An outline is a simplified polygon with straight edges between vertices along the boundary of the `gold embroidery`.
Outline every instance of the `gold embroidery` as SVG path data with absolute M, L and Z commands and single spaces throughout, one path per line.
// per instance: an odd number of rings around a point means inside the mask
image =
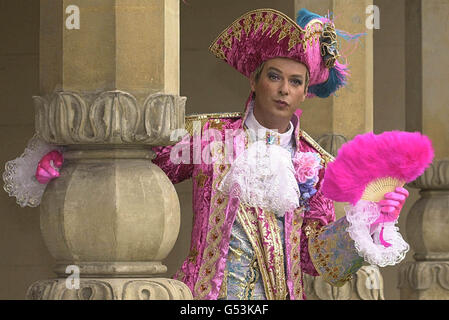
M 219 293 L 217 299 L 226 298 L 227 296 L 227 281 L 229 272 L 227 268 L 226 268 L 224 272 L 223 280 L 221 285 Z
M 309 251 L 311 259 L 316 269 L 322 276 L 324 280 L 334 286 L 340 287 L 352 278 L 350 275 L 356 273 L 363 263 L 363 259 L 357 253 L 354 247 L 354 242 L 348 235 L 346 231 L 347 223 L 346 219 L 340 219 L 332 224 L 326 225 L 314 237 L 309 239 Z
M 243 113 L 241 112 L 230 112 L 226 113 L 213 113 L 199 114 L 195 114 L 189 115 L 185 117 L 185 128 L 190 135 L 193 135 L 193 126 L 195 121 L 200 121 L 201 123 L 201 128 L 203 128 L 206 122 L 210 120 L 221 122 L 221 119 L 230 118 L 238 118 L 242 117 Z
M 304 138 L 309 144 L 311 144 L 314 149 L 316 149 L 321 156 L 324 162 L 324 163 L 321 164 L 325 167 L 326 167 L 328 163 L 333 161 L 336 159 L 326 151 L 304 131 L 300 129 L 299 132 L 299 136 Z
M 337 60 L 340 56 L 337 49 L 337 36 L 335 28 L 332 23 L 326 23 L 323 28 L 322 35 L 323 40 L 320 44 L 321 53 L 321 57 L 330 56 L 326 61 L 326 67 L 330 69 L 335 66 Z
M 274 22 L 273 26 L 270 33 L 270 39 L 282 26 L 282 21 L 283 21 L 282 17 L 278 15 Z
M 206 247 L 202 257 L 204 262 L 199 271 L 199 276 L 194 288 L 195 295 L 195 299 L 203 299 L 211 292 L 211 279 L 214 277 L 217 270 L 217 263 L 220 256 L 220 251 L 217 249 L 222 239 L 222 235 L 221 228 L 225 221 L 225 211 L 230 197 L 224 197 L 218 190 L 211 199 L 211 203 L 216 203 L 221 202 L 216 206 L 215 206 L 209 217 L 209 230 L 206 237 Z M 218 173 L 217 177 L 214 181 L 212 186 L 213 190 L 217 190 L 217 185 L 230 169 L 230 165 L 226 165 L 226 169 L 221 172 L 218 171 L 219 164 L 214 163 L 214 172 Z
M 317 227 L 320 221 L 314 220 L 308 222 L 304 230 L 307 237 L 307 238 L 314 237 L 315 237 L 315 233 L 317 232 Z
M 262 35 L 271 27 L 271 30 L 269 35 L 270 39 L 275 33 L 281 29 L 278 40 L 278 43 L 287 36 L 289 40 L 289 51 L 296 45 L 302 43 L 304 50 L 307 50 L 308 43 L 312 44 L 313 41 L 319 40 L 324 23 L 317 19 L 311 20 L 304 31 L 296 22 L 286 15 L 276 10 L 270 9 L 258 9 L 246 13 L 237 19 L 214 40 L 209 48 L 209 50 L 222 60 L 226 59 L 222 46 L 230 47 L 232 44 L 232 38 L 236 38 L 240 40 L 242 27 L 240 23 L 242 23 L 246 34 L 249 35 L 253 27 L 256 33 L 262 23 Z M 234 31 L 230 35 L 228 34 L 231 27 Z M 227 38 L 231 35 L 231 41 Z M 221 46 L 217 44 L 221 40 Z M 272 20 L 276 14 L 276 19 Z
M 319 235 L 324 232 L 325 228 L 320 228 L 319 230 L 315 230 L 311 235 L 308 240 L 309 247 L 309 251 L 317 252 L 319 258 L 315 259 L 314 260 L 314 256 L 311 252 L 310 256 L 312 260 L 313 263 L 316 267 L 317 272 L 325 279 L 327 275 L 323 274 L 322 272 L 323 268 L 327 273 L 330 273 L 331 269 L 327 266 L 325 257 L 322 253 L 320 249 L 321 246 L 324 246 L 324 241 L 318 239 Z
M 232 28 L 233 30 L 232 35 L 240 41 L 241 39 L 241 34 L 243 29 L 239 22 L 232 24 Z
M 253 21 L 252 20 L 251 14 L 250 14 L 244 19 L 243 23 L 243 27 L 247 36 L 250 34 Z
M 204 174 L 201 168 L 199 174 L 195 176 L 195 180 L 196 180 L 198 188 L 199 187 L 204 187 L 204 185 L 207 180 L 208 176 Z
M 231 48 L 232 44 L 232 35 L 227 32 L 223 34 L 222 39 L 222 44 L 229 49 Z
M 262 29 L 262 34 L 266 34 L 265 33 L 269 27 L 269 26 L 273 24 L 273 20 L 274 14 L 272 12 L 268 12 L 265 16 L 265 18 L 264 23 Z
M 278 41 L 277 41 L 278 43 L 288 35 L 291 29 L 291 26 L 287 21 L 283 26 L 279 35 Z
M 192 263 L 196 263 L 196 260 L 198 255 L 198 251 L 195 247 L 193 248 L 192 249 L 189 254 L 189 261 Z
M 280 232 L 273 213 L 265 212 L 259 209 L 250 209 L 241 203 L 237 215 L 237 216 L 250 241 L 258 262 L 259 270 L 261 274 L 267 299 L 272 300 L 281 300 L 286 298 L 287 290 L 285 280 L 283 248 L 282 247 L 282 239 L 280 239 Z M 273 268 L 268 268 L 267 259 L 272 260 Z M 274 252 L 269 251 L 272 248 Z M 260 210 L 258 213 L 256 210 Z
M 224 60 L 225 60 L 226 57 L 223 50 L 221 45 L 217 44 L 219 43 L 217 42 L 210 47 L 210 51 L 218 58 Z
M 236 249 L 233 249 L 231 246 L 229 249 L 234 256 L 236 261 L 240 261 L 241 260 L 241 256 L 242 256 L 244 252 L 243 251 L 240 247 Z
M 292 229 L 290 234 L 291 252 L 290 250 L 291 264 L 291 268 L 290 270 L 293 281 L 293 287 L 294 297 L 298 300 L 303 300 L 302 272 L 301 268 L 300 249 L 300 245 L 301 241 L 300 236 L 301 235 L 300 231 L 302 224 L 303 219 L 302 219 L 301 215 L 304 209 L 301 207 L 293 212 L 293 218 Z
M 258 264 L 257 263 L 257 259 L 255 255 L 251 260 L 249 268 L 250 272 L 250 278 L 245 288 L 244 293 L 245 300 L 250 300 L 252 299 L 255 286 L 259 278 L 259 275 L 257 271 Z
M 262 12 L 257 12 L 254 19 L 254 32 L 256 33 L 258 30 L 263 21 L 263 19 Z
M 292 33 L 290 37 L 289 43 L 288 50 L 289 51 L 301 41 L 300 37 L 300 33 L 298 29 L 295 29 Z
M 213 129 L 222 130 L 223 125 L 225 124 L 223 120 L 222 122 L 222 119 L 212 119 L 210 120 L 209 129 Z

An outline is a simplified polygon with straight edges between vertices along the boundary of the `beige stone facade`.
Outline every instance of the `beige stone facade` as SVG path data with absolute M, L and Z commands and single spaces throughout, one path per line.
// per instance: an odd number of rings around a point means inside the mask
M 364 269 L 350 286 L 337 291 L 317 281 L 308 283 L 315 288 L 313 299 L 342 299 L 448 299 L 447 278 L 449 254 L 447 233 L 449 185 L 449 111 L 448 81 L 449 59 L 446 53 L 449 49 L 447 21 L 449 6 L 446 0 L 365 0 L 208 1 L 204 0 L 174 1 L 114 0 L 95 1 L 102 6 L 89 5 L 85 0 L 44 1 L 6 0 L 0 13 L 0 88 L 0 102 L 3 115 L 0 120 L 1 164 L 19 156 L 35 131 L 35 114 L 32 96 L 40 96 L 49 101 L 55 89 L 79 92 L 84 100 L 116 90 L 132 95 L 137 106 L 144 105 L 148 97 L 157 92 L 188 97 L 184 113 L 241 111 L 249 93 L 248 81 L 227 65 L 213 57 L 207 50 L 210 43 L 223 28 L 241 14 L 256 7 L 269 7 L 280 10 L 293 17 L 297 9 L 304 6 L 321 14 L 334 11 L 337 27 L 352 33 L 367 32 L 358 49 L 349 58 L 352 76 L 347 88 L 337 97 L 306 101 L 303 107 L 302 128 L 324 144 L 336 148 L 345 140 L 365 131 L 419 130 L 433 138 L 436 154 L 436 161 L 432 171 L 410 188 L 410 195 L 399 221 L 399 228 L 413 248 L 400 265 L 381 269 L 383 291 L 367 291 L 362 288 L 373 269 Z M 3 191 L 0 195 L 0 225 L 2 262 L 0 266 L 0 299 L 24 299 L 29 287 L 37 281 L 55 278 L 54 266 L 67 252 L 59 248 L 51 248 L 45 243 L 55 241 L 40 229 L 40 208 L 21 208 Z M 192 216 L 191 182 L 187 181 L 175 186 L 180 205 L 179 236 L 166 249 L 167 257 L 159 255 L 168 270 L 157 277 L 170 278 L 188 254 Z M 153 283 L 140 283 L 141 292 L 164 298 L 169 297 L 170 289 L 178 292 L 177 299 L 189 296 L 174 284 L 166 282 L 167 291 L 153 291 L 158 280 L 154 279 Z M 80 30 L 67 30 L 62 26 L 68 5 L 77 5 L 82 8 Z M 136 287 L 135 282 L 112 279 L 107 285 L 97 282 L 99 288 L 111 286 L 124 298 L 144 298 L 124 289 Z M 380 8 L 380 29 L 367 29 L 365 7 L 372 4 Z M 80 170 L 79 157 L 112 157 L 83 150 L 74 150 L 74 170 Z M 122 169 L 117 160 L 109 160 L 117 175 Z M 82 252 L 86 257 L 97 254 L 88 251 Z M 40 295 L 39 287 L 28 293 Z M 52 287 L 62 286 L 62 282 L 53 282 Z M 82 291 L 81 297 L 89 297 L 89 292 Z M 95 270 L 86 262 L 85 270 Z M 61 219 L 70 212 L 60 212 Z M 109 256 L 115 263 L 121 259 Z M 42 24 L 50 26 L 42 31 Z M 107 289 L 103 298 L 109 298 Z M 115 11 L 114 20 L 110 12 Z

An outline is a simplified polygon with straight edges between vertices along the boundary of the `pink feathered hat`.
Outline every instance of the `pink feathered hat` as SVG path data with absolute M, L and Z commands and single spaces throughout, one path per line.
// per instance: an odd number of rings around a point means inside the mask
M 209 49 L 216 57 L 223 60 L 247 77 L 263 62 L 276 57 L 286 57 L 303 63 L 308 69 L 310 75 L 309 82 L 308 97 L 318 96 L 324 98 L 332 94 L 345 84 L 348 74 L 347 65 L 340 64 L 337 60 L 340 56 L 338 52 L 337 32 L 333 23 L 330 19 L 311 12 L 302 8 L 298 13 L 296 22 L 284 14 L 273 9 L 258 9 L 246 13 L 231 24 L 213 41 Z

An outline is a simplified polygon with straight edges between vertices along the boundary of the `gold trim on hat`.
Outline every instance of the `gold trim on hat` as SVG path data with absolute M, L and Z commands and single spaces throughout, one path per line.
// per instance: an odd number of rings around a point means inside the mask
M 262 34 L 265 34 L 271 24 L 270 38 L 280 30 L 277 41 L 278 43 L 282 40 L 287 37 L 289 41 L 288 46 L 289 51 L 297 45 L 302 43 L 304 51 L 308 49 L 308 45 L 312 45 L 314 41 L 319 41 L 323 31 L 323 26 L 327 25 L 332 26 L 329 23 L 325 24 L 318 19 L 312 19 L 307 25 L 305 30 L 300 27 L 295 21 L 283 13 L 273 9 L 266 9 L 258 9 L 250 11 L 241 16 L 221 32 L 217 38 L 210 45 L 209 50 L 218 58 L 226 61 L 226 57 L 224 51 L 224 47 L 230 49 L 234 38 L 241 40 L 241 35 L 243 31 L 248 35 L 254 30 L 255 33 L 261 29 Z M 329 27 L 326 31 L 332 31 Z M 274 15 L 278 16 L 274 19 Z M 335 28 L 333 30 L 335 35 Z

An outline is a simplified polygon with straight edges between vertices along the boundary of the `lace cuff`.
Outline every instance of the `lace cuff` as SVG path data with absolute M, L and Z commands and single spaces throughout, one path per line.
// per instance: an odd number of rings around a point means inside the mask
M 390 222 L 379 225 L 373 230 L 370 230 L 370 225 L 380 216 L 380 209 L 377 203 L 363 200 L 361 200 L 354 206 L 350 205 L 345 207 L 346 214 L 346 218 L 349 223 L 347 230 L 350 236 L 355 241 L 355 247 L 359 254 L 370 264 L 382 267 L 396 264 L 403 260 L 409 249 L 409 245 L 404 240 L 398 230 L 400 229 L 395 226 L 396 222 Z M 382 225 L 384 226 L 383 239 L 392 245 L 389 247 L 385 247 L 380 243 L 379 236 Z
M 62 152 L 62 148 L 57 147 L 46 143 L 35 134 L 30 140 L 23 154 L 19 157 L 13 160 L 9 161 L 5 164 L 5 170 L 3 174 L 4 186 L 4 190 L 12 197 L 16 197 L 16 202 L 22 207 L 28 206 L 32 207 L 36 207 L 39 205 L 47 184 L 40 184 L 35 177 L 36 169 L 39 162 L 44 155 L 53 150 L 58 150 Z

